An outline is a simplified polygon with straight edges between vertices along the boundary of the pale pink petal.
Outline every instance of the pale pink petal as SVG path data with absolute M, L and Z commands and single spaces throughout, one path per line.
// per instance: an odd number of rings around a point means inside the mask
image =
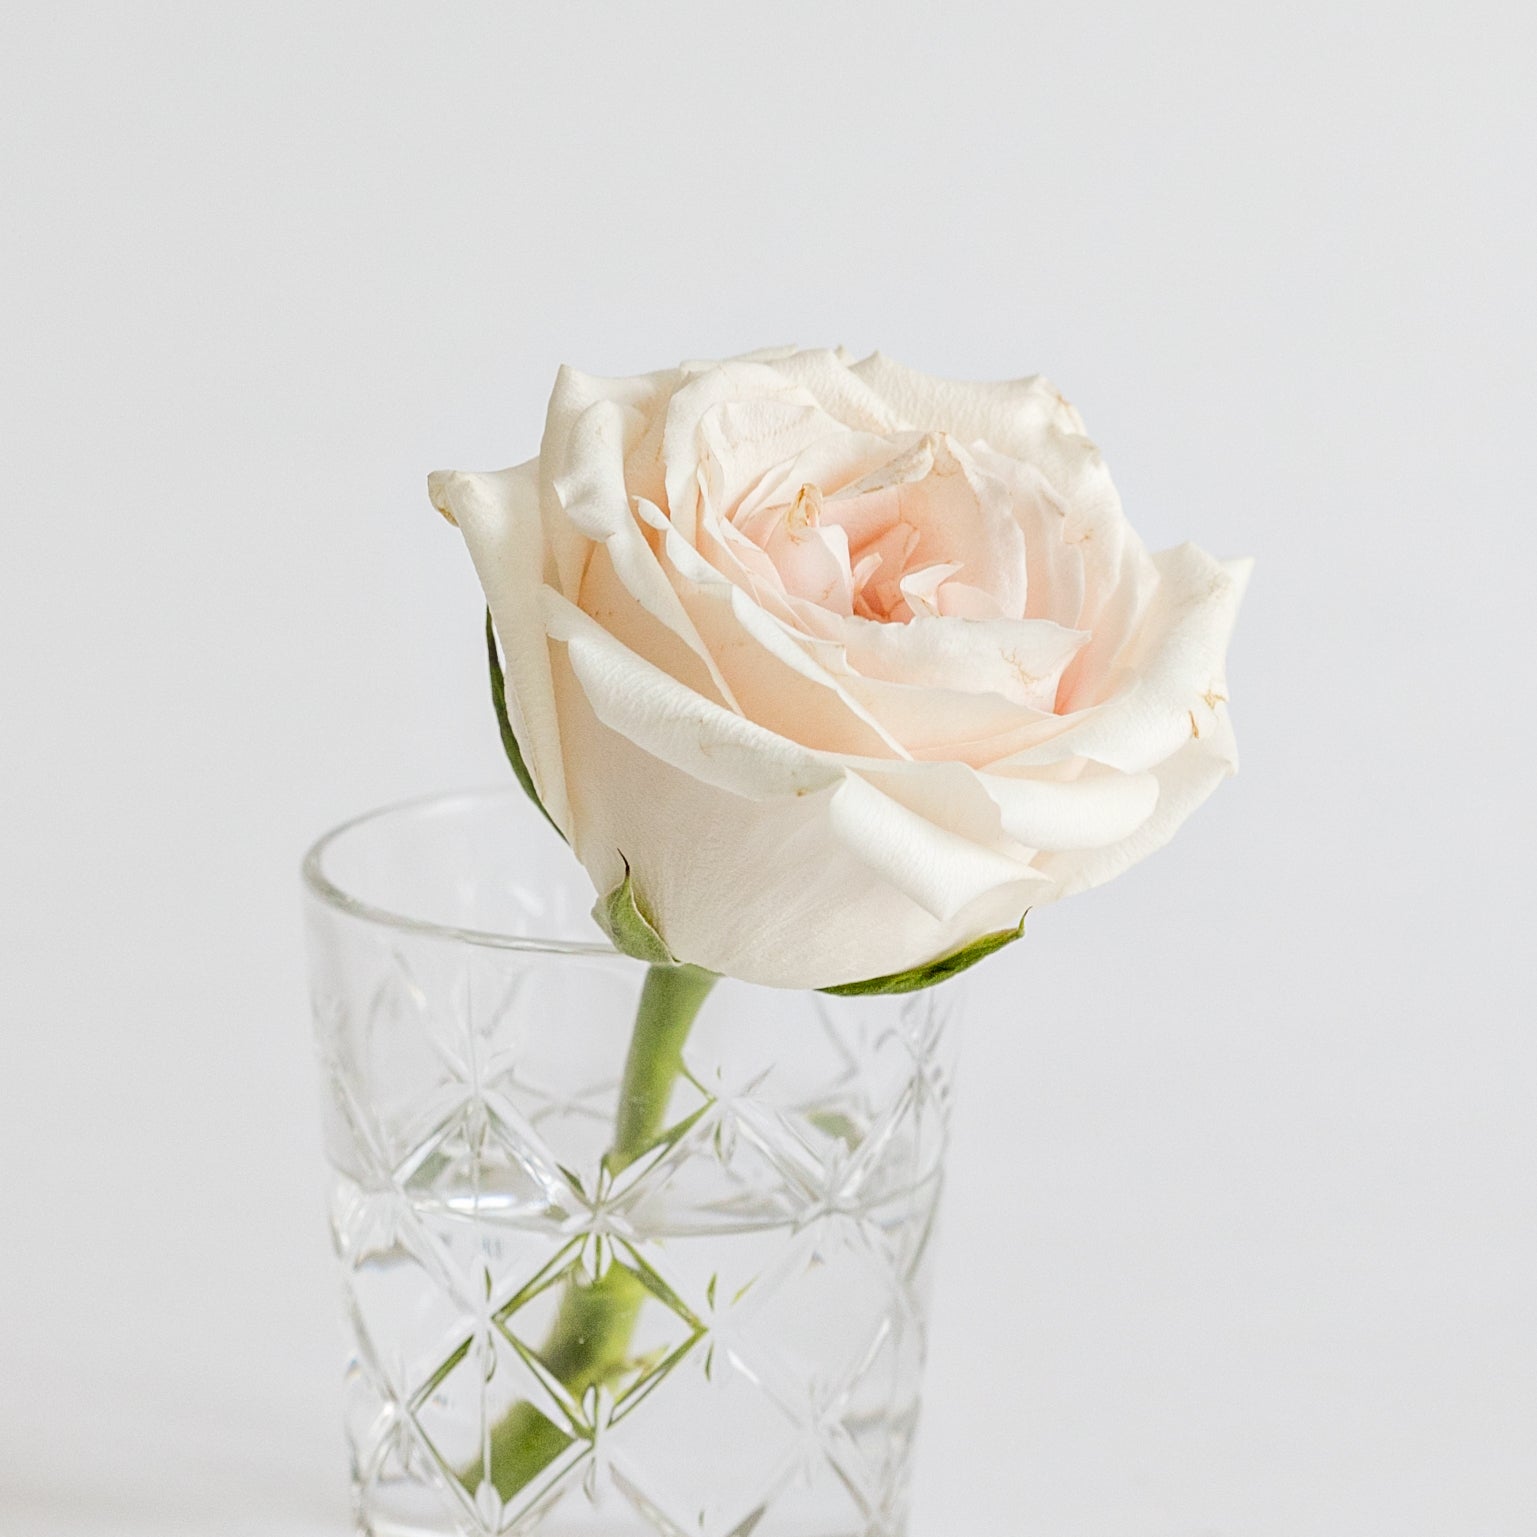
M 790 506 L 767 509 L 752 520 L 750 528 L 742 530 L 758 541 L 775 566 L 787 595 L 841 614 L 851 614 L 853 597 L 847 537 L 840 527 L 821 524 L 821 493 L 815 485 L 802 485 Z
M 1060 676 L 1088 638 L 1085 634 L 1044 620 L 977 621 L 946 618 L 919 618 L 900 626 L 854 618 L 841 627 L 849 666 L 861 674 L 902 684 L 946 688 L 961 692 L 994 692 L 1032 709 L 1051 710 Z
M 607 559 L 589 558 L 576 591 L 566 594 L 589 612 L 600 616 L 623 642 L 645 655 L 660 646 L 671 669 L 734 709 L 730 691 L 664 573 L 634 515 L 623 482 L 623 463 L 626 447 L 644 424 L 636 411 L 602 399 L 583 411 L 570 428 L 569 447 L 573 463 L 565 474 L 552 480 L 551 489 L 570 524 L 601 547 Z
M 545 630 L 552 641 L 563 642 L 570 668 L 599 719 L 651 755 L 698 780 L 750 800 L 799 795 L 841 782 L 843 771 L 831 755 L 816 753 L 710 701 L 625 647 L 585 613 L 551 589 L 543 587 L 539 598 Z
M 936 618 L 941 616 L 939 593 L 942 584 L 963 568 L 957 561 L 910 568 L 898 583 L 900 590 L 914 616 Z
M 1008 484 L 979 465 L 956 440 L 933 433 L 915 443 L 883 467 L 828 499 L 826 513 L 848 530 L 853 558 L 859 561 L 871 542 L 887 536 L 894 526 L 910 526 L 918 535 L 908 567 L 955 564 L 963 582 L 992 594 L 1002 615 L 1023 618 L 1027 596 L 1024 537 L 1015 516 Z
M 940 616 L 977 621 L 996 621 L 1008 618 L 995 594 L 951 578 L 940 585 L 936 594 L 937 609 Z
M 841 661 L 841 649 L 820 645 L 758 604 L 747 592 L 712 567 L 675 532 L 664 530 L 661 550 L 677 592 L 730 684 L 734 696 L 752 720 L 818 751 L 879 757 L 907 757 L 905 750 L 878 722 L 825 664 L 830 659 Z
M 705 489 L 719 510 L 727 505 L 766 471 L 837 427 L 813 397 L 765 363 L 734 361 L 710 367 L 683 379 L 667 401 L 662 444 L 667 513 L 684 538 L 694 543 Z
M 890 439 L 859 433 L 849 433 L 830 424 L 825 433 L 788 458 L 771 466 L 736 499 L 719 503 L 721 514 L 740 525 L 766 507 L 780 507 L 791 502 L 802 485 L 814 484 L 828 497 L 889 461 L 894 448 Z
M 1087 758 L 1127 772 L 1147 771 L 1180 750 L 1186 738 L 1203 739 L 1202 724 L 1226 696 L 1224 656 L 1248 570 L 1243 562 L 1225 566 L 1191 544 L 1152 556 L 1158 588 L 1117 662 L 1124 673 L 1114 693 L 1095 708 L 1082 711 L 1071 726 L 1047 742 L 1015 754 L 999 765 L 1006 769 L 1025 769 L 1074 757 Z M 1222 739 L 1212 732 L 1208 747 Z

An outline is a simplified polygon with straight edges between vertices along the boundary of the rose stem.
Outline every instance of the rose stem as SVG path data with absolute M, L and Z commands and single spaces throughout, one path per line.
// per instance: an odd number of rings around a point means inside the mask
M 603 1162 L 610 1175 L 617 1174 L 657 1143 L 682 1063 L 682 1051 L 695 1019 L 717 976 L 690 965 L 651 965 L 644 984 L 622 1078 L 613 1144 Z M 601 1277 L 585 1285 L 569 1281 L 555 1321 L 539 1357 L 575 1400 L 622 1371 L 646 1288 L 628 1268 L 612 1263 Z M 530 1402 L 519 1400 L 491 1430 L 485 1461 L 460 1475 L 472 1494 L 487 1473 L 503 1500 L 510 1499 L 568 1446 L 572 1438 Z
M 655 1143 L 661 1131 L 674 1086 L 682 1065 L 682 1051 L 701 1005 L 718 978 L 714 973 L 689 965 L 651 965 L 643 987 L 621 1086 L 614 1143 L 604 1162 L 612 1175 L 620 1172 Z

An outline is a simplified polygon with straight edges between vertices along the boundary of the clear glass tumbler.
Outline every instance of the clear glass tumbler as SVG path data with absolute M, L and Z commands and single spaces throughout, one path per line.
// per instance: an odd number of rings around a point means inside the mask
M 924 1358 L 926 1278 L 947 1138 L 957 985 L 896 997 L 838 997 L 711 980 L 689 968 L 651 968 L 614 952 L 588 916 L 593 893 L 577 863 L 516 789 L 437 798 L 365 816 L 322 839 L 305 861 L 306 905 L 334 1231 L 347 1321 L 346 1416 L 359 1531 L 378 1537 L 539 1532 L 547 1537 L 900 1537 Z M 648 1014 L 666 1027 L 643 1041 Z

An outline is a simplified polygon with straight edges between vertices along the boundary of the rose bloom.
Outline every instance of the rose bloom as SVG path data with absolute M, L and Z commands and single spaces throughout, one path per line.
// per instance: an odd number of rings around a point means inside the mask
M 919 967 L 1020 922 L 1025 911 L 1103 882 L 1161 845 L 1236 765 L 1223 662 L 1248 563 L 1219 562 L 1190 544 L 1152 556 L 1127 523 L 1110 476 L 1077 411 L 1044 379 L 970 384 L 932 378 L 877 355 L 855 362 L 840 352 L 783 350 L 617 380 L 560 372 L 537 459 L 497 473 L 432 475 L 431 499 L 464 532 L 505 654 L 508 718 L 544 807 L 604 895 L 632 876 L 636 902 L 677 959 L 754 982 L 799 988 L 844 984 Z

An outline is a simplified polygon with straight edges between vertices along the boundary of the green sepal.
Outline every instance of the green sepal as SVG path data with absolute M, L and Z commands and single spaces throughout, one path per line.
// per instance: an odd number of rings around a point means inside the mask
M 561 832 L 541 801 L 521 749 L 514 734 L 507 711 L 505 677 L 499 654 L 493 619 L 489 607 L 486 612 L 485 631 L 492 699 L 499 727 L 503 749 L 519 784 L 530 799 L 557 833 Z
M 628 861 L 625 861 L 625 876 L 620 885 L 597 901 L 592 911 L 593 918 L 618 949 L 625 954 L 653 965 L 671 966 L 679 964 L 639 905 Z
M 966 970 L 1023 935 L 1028 909 L 1017 927 L 989 933 L 948 955 L 919 967 L 863 981 L 826 987 L 819 990 L 823 993 L 840 996 L 899 994 L 921 990 L 936 985 Z

